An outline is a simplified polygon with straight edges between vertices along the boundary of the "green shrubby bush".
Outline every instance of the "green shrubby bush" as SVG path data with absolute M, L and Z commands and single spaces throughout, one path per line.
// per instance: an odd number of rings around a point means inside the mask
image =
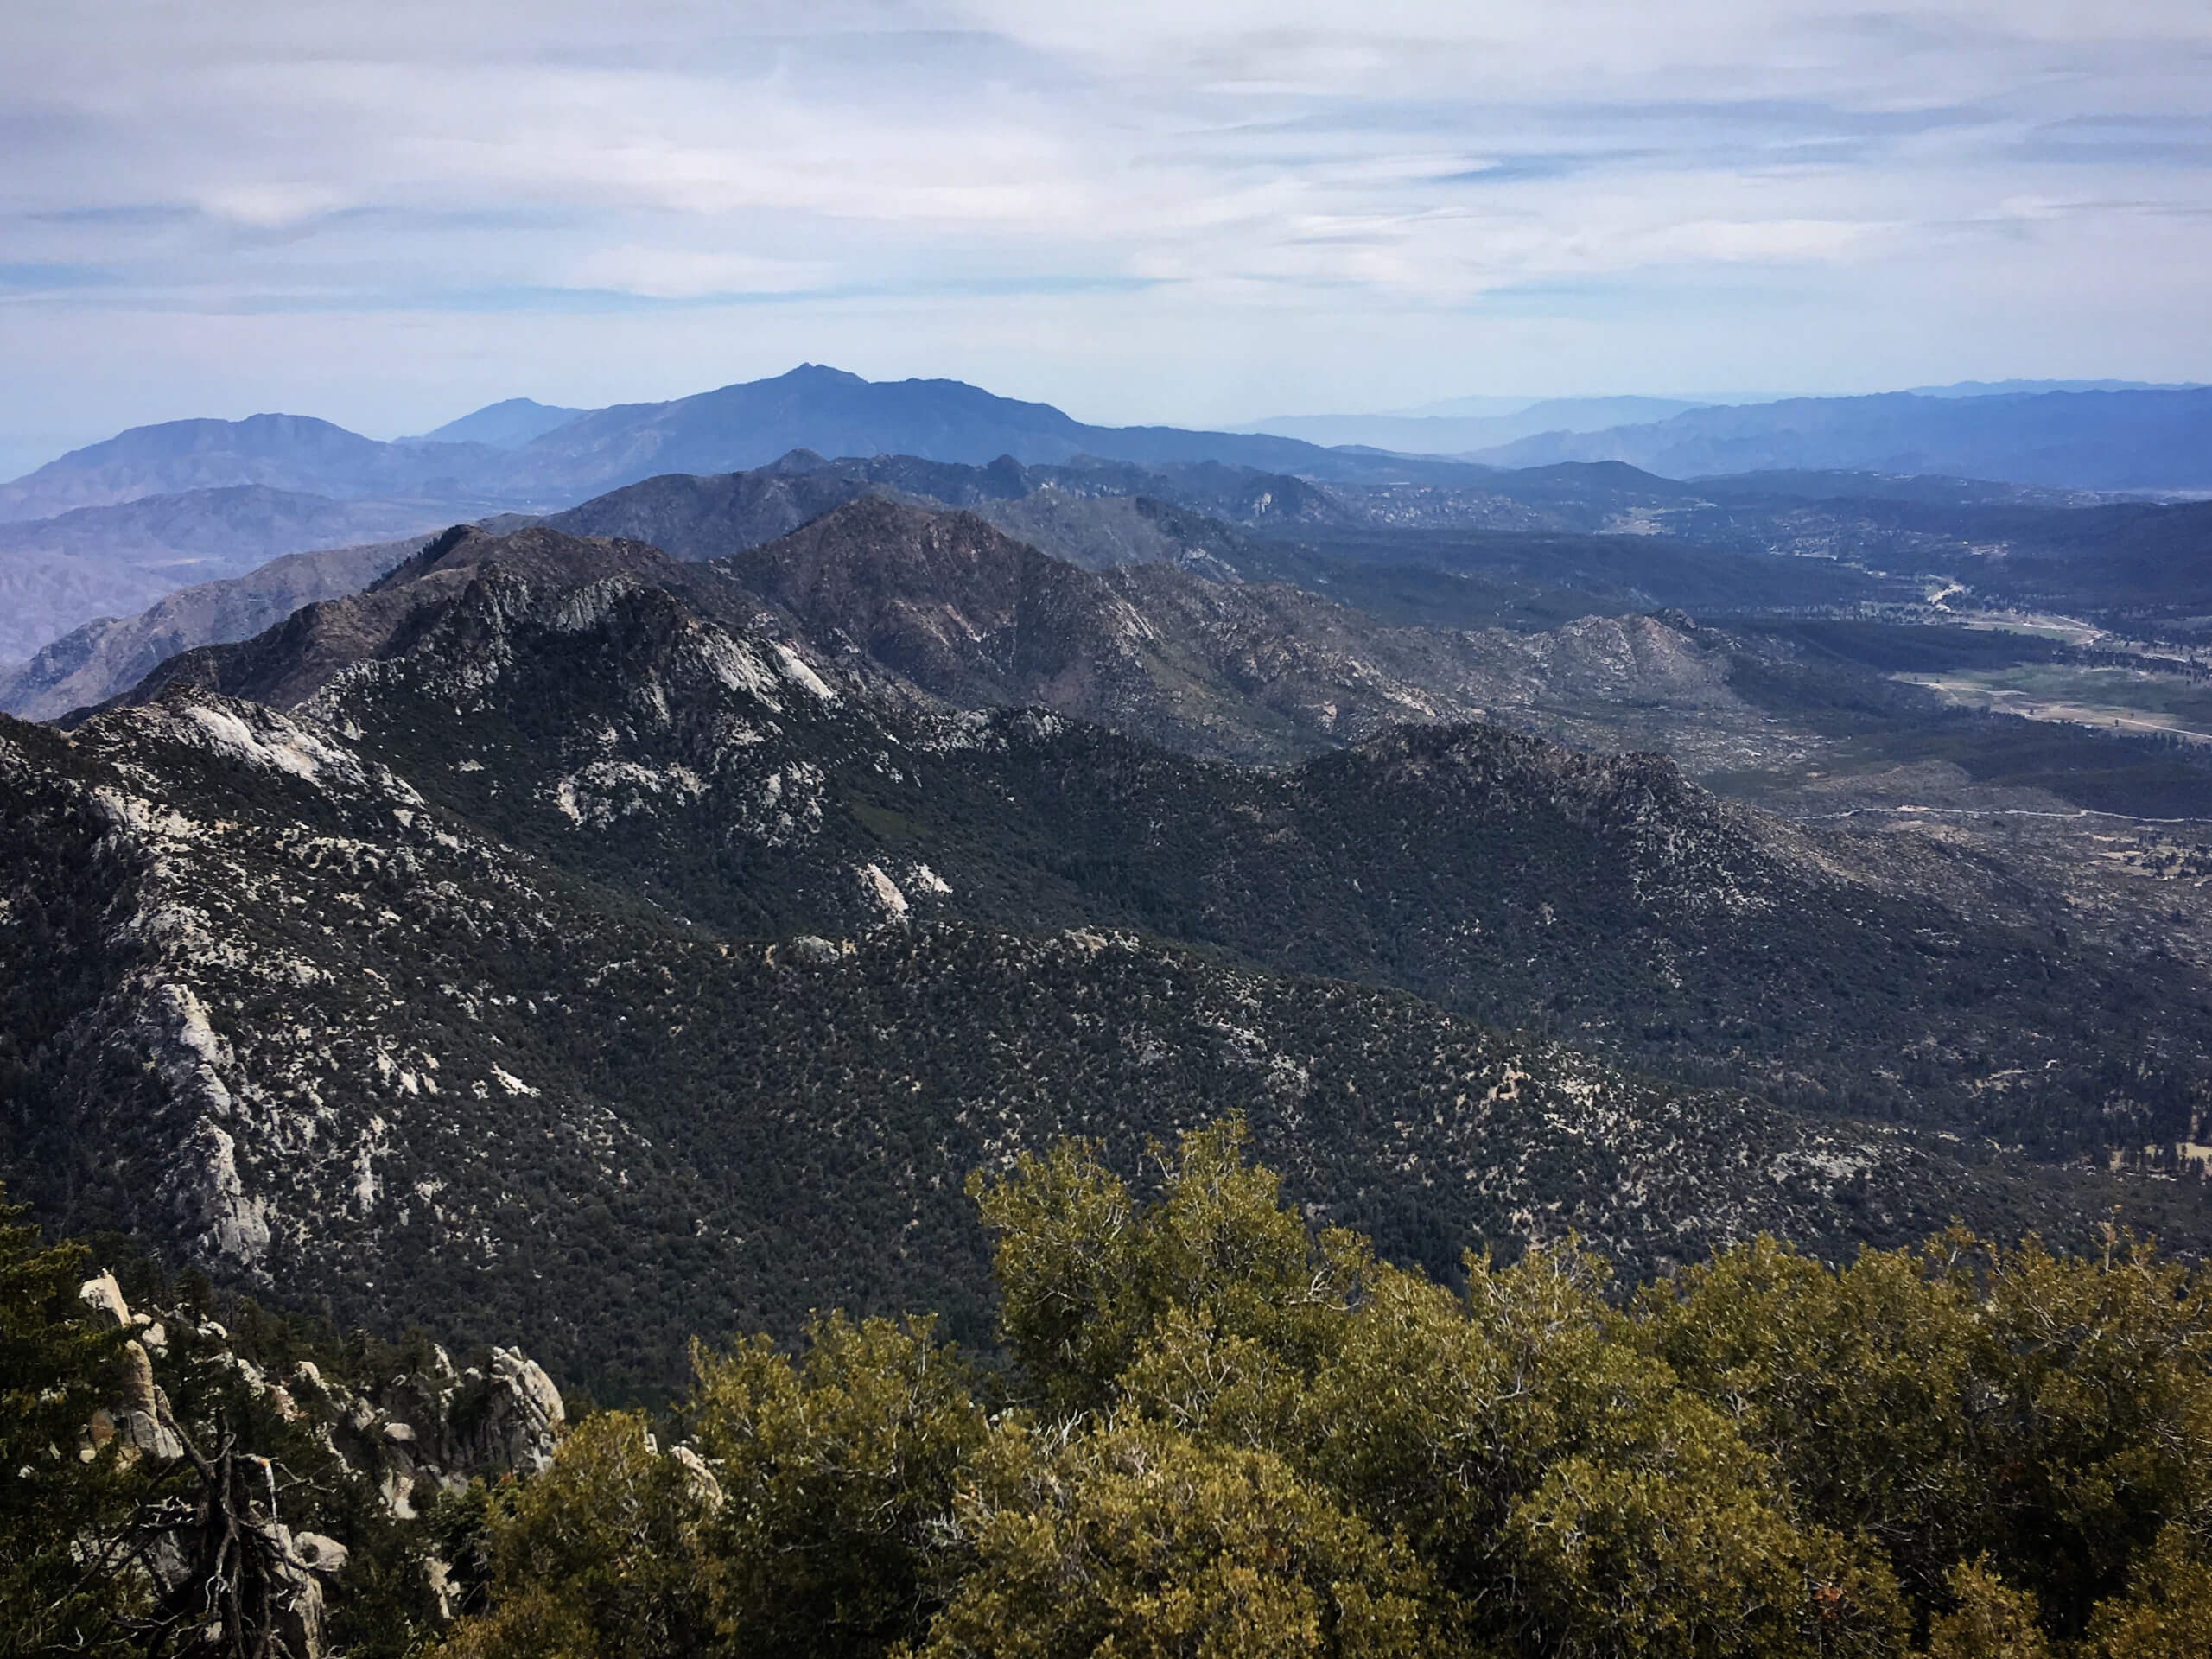
M 1868 1252 L 1840 1269 L 1760 1238 L 1624 1297 L 1599 1261 L 1569 1243 L 1503 1265 L 1471 1257 L 1459 1290 L 1382 1262 L 1352 1233 L 1309 1229 L 1227 1123 L 1186 1135 L 1141 1191 L 1087 1143 L 1065 1142 L 970 1184 L 995 1239 L 1004 1370 L 971 1369 L 924 1324 L 819 1320 L 795 1357 L 760 1339 L 699 1355 L 688 1424 L 720 1493 L 684 1543 L 711 1611 L 699 1651 L 902 1655 L 902 1659 L 1126 1655 L 1649 1656 L 1652 1658 L 2202 1659 L 2212 1637 L 2212 1280 L 2119 1234 L 2094 1260 L 1987 1246 L 1955 1230 L 1916 1252 Z M 556 1652 L 493 1613 L 454 1638 L 473 1656 Z M 544 1593 L 534 1579 L 499 1590 L 521 1605 Z
M 1307 1225 L 1228 1122 L 1190 1134 L 1133 1179 L 1080 1141 L 1018 1159 L 971 1185 L 995 1242 L 1001 1343 L 971 1359 L 925 1321 L 818 1317 L 794 1350 L 760 1337 L 694 1351 L 695 1386 L 672 1420 L 608 1411 L 585 1419 L 544 1473 L 447 1501 L 424 1529 L 467 1609 L 442 1640 L 444 1659 L 798 1656 L 906 1659 L 1427 1655 L 1477 1659 L 2204 1659 L 2212 1650 L 2212 1277 L 2118 1231 L 2091 1257 L 1984 1243 L 1961 1231 L 1834 1268 L 1762 1237 L 1627 1294 L 1572 1242 L 1503 1264 L 1471 1256 L 1459 1288 L 1381 1261 L 1358 1236 Z M 100 1362 L 54 1302 L 75 1259 L 39 1255 L 16 1232 L 4 1262 L 11 1398 L 22 1367 L 77 1378 L 50 1404 L 81 1415 Z M 19 1505 L 8 1512 L 10 1590 L 41 1568 L 24 1541 L 79 1523 Z

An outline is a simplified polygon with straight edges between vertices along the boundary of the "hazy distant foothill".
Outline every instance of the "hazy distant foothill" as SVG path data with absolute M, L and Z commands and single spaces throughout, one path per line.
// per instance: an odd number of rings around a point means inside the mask
M 1048 405 L 1007 400 L 955 381 L 874 382 L 809 365 L 783 376 L 665 402 L 582 411 L 511 398 L 417 437 L 382 443 L 300 415 L 187 421 L 133 429 L 53 461 L 0 489 L 0 662 L 21 661 L 96 618 L 130 616 L 175 589 L 240 576 L 285 555 L 379 543 L 503 512 L 544 514 L 661 474 L 715 474 L 768 466 L 795 448 L 827 457 L 899 455 L 945 462 L 1183 467 L 1214 463 L 1370 493 L 1384 486 L 1458 493 L 1469 499 L 1450 514 L 1427 513 L 1468 527 L 1565 527 L 1565 518 L 1486 512 L 1478 503 L 1526 496 L 1512 473 L 1568 462 L 1624 461 L 1666 481 L 1712 474 L 1854 473 L 1948 476 L 2048 492 L 2183 492 L 2212 487 L 2212 391 L 2082 382 L 1939 388 L 1881 397 L 1719 405 L 1643 397 L 1558 400 L 1500 412 L 1300 417 L 1240 434 L 1084 425 Z M 345 592 L 295 569 L 262 579 L 270 606 Z M 1834 479 L 1814 487 L 1848 495 L 1878 487 Z M 0 693 L 4 706 L 29 707 L 16 689 Z M 1637 528 L 1599 520 L 1576 528 Z

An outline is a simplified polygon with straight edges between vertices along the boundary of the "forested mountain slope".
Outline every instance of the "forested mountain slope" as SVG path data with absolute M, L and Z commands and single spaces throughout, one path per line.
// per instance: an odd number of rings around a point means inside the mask
M 2202 1051 L 2203 986 L 2183 962 L 2085 938 L 2059 899 L 1945 841 L 1834 836 L 1721 801 L 1656 755 L 1587 756 L 1477 725 L 1409 727 L 1278 773 L 1211 763 L 1186 751 L 1266 728 L 1268 682 L 1199 618 L 1182 640 L 1156 593 L 1140 611 L 1109 580 L 1178 587 L 1186 604 L 1235 600 L 1265 640 L 1265 604 L 1322 602 L 1159 569 L 1085 574 L 1012 543 L 974 521 L 864 502 L 849 508 L 906 536 L 842 534 L 839 516 L 734 561 L 679 564 L 645 547 L 529 531 L 505 539 L 456 534 L 358 599 L 314 607 L 254 642 L 176 660 L 138 695 L 175 679 L 316 713 L 360 732 L 429 798 L 513 842 L 720 925 L 758 931 L 859 927 L 880 912 L 852 870 L 890 857 L 925 864 L 953 887 L 947 913 L 1022 929 L 1107 922 L 1226 950 L 1267 966 L 1390 982 L 1511 1026 L 1542 1025 L 1708 1078 L 1752 1081 L 1813 1100 L 1973 1122 L 2060 1148 L 2119 1135 L 2186 1138 Z M 672 650 L 713 659 L 732 632 L 816 664 L 826 695 L 761 726 L 745 673 L 716 676 L 681 655 L 682 690 L 663 684 Z M 1681 696 L 1725 699 L 1690 652 L 1611 649 L 1548 671 L 1559 681 L 1677 677 Z M 931 712 L 1040 702 L 1125 728 L 1028 715 Z M 1376 691 L 1373 662 L 1352 657 L 1337 679 Z M 1152 719 L 1185 753 L 1131 739 Z
M 630 1388 L 666 1379 L 684 1334 L 756 1323 L 787 1330 L 809 1305 L 946 1306 L 980 1322 L 982 1263 L 960 1224 L 963 1172 L 1063 1131 L 1129 1139 L 1240 1107 L 1302 1198 L 1443 1272 L 1477 1238 L 1507 1248 L 1573 1228 L 1629 1261 L 1650 1263 L 1764 1226 L 1827 1248 L 1921 1232 L 1953 1213 L 2069 1235 L 2116 1200 L 2188 1239 L 2195 1189 L 2064 1170 L 1955 1137 L 1977 1124 L 2053 1154 L 2184 1138 L 2202 1067 L 2202 987 L 2176 963 L 2129 960 L 2040 928 L 2028 894 L 2002 926 L 1940 907 L 1927 894 L 1977 873 L 1885 862 L 1714 801 L 1655 758 L 1586 758 L 1476 727 L 1403 733 L 1277 774 L 1190 760 L 1054 715 L 953 712 L 812 640 L 649 550 L 531 532 L 499 558 L 438 570 L 464 546 L 435 549 L 337 625 L 275 632 L 219 666 L 66 734 L 10 722 L 0 731 L 0 1066 L 10 1174 L 57 1220 L 121 1229 L 289 1298 L 327 1298 L 344 1317 L 530 1340 L 557 1370 Z M 1551 1029 L 1726 1088 L 1647 1080 L 1470 1016 Z M 289 715 L 207 687 L 308 693 Z

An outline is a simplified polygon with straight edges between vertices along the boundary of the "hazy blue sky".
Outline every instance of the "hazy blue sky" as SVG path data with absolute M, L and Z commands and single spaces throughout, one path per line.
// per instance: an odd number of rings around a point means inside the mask
M 1097 419 L 1198 422 L 1401 405 L 1460 394 L 1878 388 L 2005 375 L 2212 379 L 2212 4 L 2198 0 L 2098 4 L 1953 0 L 1895 10 L 1776 0 L 1309 4 L 1293 0 L 826 3 L 282 3 L 13 0 L 0 10 L 0 433 L 16 460 L 144 420 L 286 408 L 391 435 L 515 393 L 573 404 L 668 397 L 817 359 L 880 377 L 950 374 Z

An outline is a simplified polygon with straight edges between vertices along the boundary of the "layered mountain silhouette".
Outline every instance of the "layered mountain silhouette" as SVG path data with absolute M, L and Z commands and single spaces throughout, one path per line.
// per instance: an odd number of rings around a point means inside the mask
M 1460 455 L 1539 435 L 1597 431 L 1662 420 L 1700 405 L 1693 400 L 1623 396 L 1535 400 L 1522 408 L 1489 413 L 1395 413 L 1276 417 L 1255 423 L 1252 429 L 1325 445 L 1357 445 L 1418 454 Z
M 1028 465 L 1005 455 L 983 466 L 893 455 L 830 461 L 800 449 L 746 474 L 664 475 L 615 490 L 544 520 L 557 530 L 645 542 L 689 561 L 718 558 L 778 537 L 860 498 L 963 506 L 1021 542 L 1086 569 L 1158 563 L 1217 579 L 1286 581 L 1405 624 L 1551 629 L 1580 618 L 1675 607 L 1704 616 L 1916 601 L 1929 589 L 1923 573 L 1939 569 L 1996 600 L 2073 613 L 2196 616 L 2209 605 L 2202 505 L 2080 506 L 2078 496 L 2018 486 L 1849 472 L 1780 472 L 1675 482 L 1618 462 L 1572 463 L 1484 475 L 1481 488 L 1427 482 L 1331 484 L 1219 463 Z M 8 573 L 21 603 L 10 623 L 31 660 L 0 673 L 0 708 L 44 719 L 116 696 L 176 651 L 247 637 L 304 603 L 349 594 L 404 556 L 397 543 L 273 561 L 245 576 L 197 585 L 134 616 L 96 619 L 43 645 L 40 582 L 58 582 L 78 611 L 130 611 L 161 574 L 267 546 L 289 527 L 330 541 L 343 529 L 424 522 L 421 504 L 334 503 L 244 486 L 145 500 L 0 530 L 0 541 L 73 550 L 24 557 Z M 103 563 L 97 537 L 128 529 L 132 550 Z
M 163 593 L 295 551 L 374 540 L 512 511 L 543 516 L 666 476 L 725 476 L 770 470 L 795 452 L 807 458 L 790 473 L 835 472 L 847 482 L 741 486 L 789 499 L 760 521 L 763 536 L 791 528 L 851 484 L 979 507 L 1019 536 L 1053 540 L 1046 485 L 1080 496 L 1147 497 L 1263 531 L 1303 526 L 1664 534 L 1749 550 L 1793 550 L 1809 538 L 1777 515 L 1824 478 L 1839 499 L 1948 497 L 1954 505 L 2080 505 L 2034 490 L 2181 488 L 2205 483 L 2212 390 L 1997 391 L 1974 397 L 1909 395 L 1691 409 L 1658 423 L 1535 436 L 1483 454 L 1486 465 L 1262 434 L 1090 426 L 1047 404 L 1009 400 L 954 380 L 877 382 L 812 364 L 780 376 L 667 402 L 580 411 L 511 398 L 419 438 L 384 444 L 310 417 L 276 415 L 136 428 L 0 487 L 0 520 L 22 525 L 0 550 L 0 588 L 13 601 L 0 660 L 25 657 L 96 617 L 129 615 Z M 1088 516 L 1103 560 L 1118 541 L 1150 538 L 1125 509 Z M 1915 549 L 1878 531 L 1843 536 L 1847 545 Z M 1994 482 L 1901 485 L 1939 474 Z M 957 484 L 943 469 L 991 473 L 995 476 Z
M 1657 422 L 1586 434 L 1553 432 L 1478 451 L 1473 458 L 1503 467 L 1522 467 L 1568 461 L 1618 461 L 1667 476 L 1682 478 L 1775 469 L 1863 469 L 1888 474 L 1939 474 L 2056 487 L 2117 490 L 2212 488 L 2212 388 L 2032 392 L 1950 397 L 1899 393 L 1847 398 L 1796 398 L 1766 404 L 1693 409 Z
M 561 531 L 648 542 L 687 560 L 715 558 L 773 538 L 861 497 L 964 506 L 1053 555 L 1088 567 L 1159 561 L 1224 580 L 1274 576 L 1327 588 L 1326 571 L 1254 535 L 1437 526 L 1468 523 L 1518 531 L 1599 524 L 1610 514 L 1674 502 L 1694 493 L 1624 467 L 1566 467 L 1504 478 L 1505 490 L 1484 492 L 1430 485 L 1340 486 L 1208 461 L 1146 468 L 1128 463 L 1025 464 L 1006 455 L 982 466 L 895 455 L 831 461 L 800 449 L 750 473 L 702 476 L 671 474 L 616 490 L 545 520 Z M 118 695 L 163 657 L 192 646 L 244 638 L 306 602 L 345 594 L 396 563 L 399 553 L 380 543 L 310 559 L 283 557 L 239 578 L 197 586 L 129 619 L 95 619 L 35 650 L 23 667 L 0 673 L 0 708 L 45 719 Z M 32 539 L 77 524 L 157 523 L 168 544 L 143 556 L 179 560 L 193 541 L 221 543 L 221 524 L 239 524 L 236 546 L 265 546 L 245 509 L 290 506 L 305 537 L 308 524 L 422 523 L 420 504 L 321 502 L 244 487 L 163 497 L 0 531 Z M 125 567 L 114 585 L 92 590 L 136 600 L 145 591 L 137 554 L 125 550 L 105 563 L 81 535 L 62 566 L 82 581 L 99 579 L 118 561 Z M 55 619 L 30 607 L 17 620 L 27 646 Z M 1607 583 L 1605 609 L 1640 603 L 1616 582 Z M 1523 549 L 1528 560 L 1559 565 L 1557 547 Z M 1644 546 L 1628 563 L 1656 569 L 1651 549 Z M 1664 583 L 1652 604 L 1677 602 Z
M 9 484 L 0 485 L 0 521 L 46 518 L 77 508 L 105 506 L 208 488 L 248 486 L 335 499 L 458 494 L 501 454 L 485 444 L 382 443 L 314 417 L 268 413 L 240 421 L 187 420 L 132 429 L 109 440 L 70 453 Z
M 582 409 L 544 405 L 525 397 L 515 397 L 491 404 L 443 425 L 411 442 L 486 444 L 499 449 L 514 449 L 589 411 Z
M 341 669 L 406 648 L 459 588 L 482 571 L 630 579 L 667 591 L 721 623 L 772 615 L 849 674 L 957 707 L 1039 707 L 1104 723 L 1193 754 L 1255 763 L 1296 759 L 1372 734 L 1394 722 L 1498 717 L 1535 727 L 1596 703 L 1662 705 L 1682 717 L 1722 715 L 1740 706 L 1723 683 L 1726 660 L 1653 618 L 1599 618 L 1541 635 L 1396 627 L 1290 585 L 1217 581 L 1159 563 L 1085 569 L 1014 540 L 975 515 L 861 496 L 785 536 L 717 560 L 679 563 L 639 540 L 575 537 L 540 526 L 499 537 L 458 527 L 358 594 L 302 606 L 279 626 L 249 641 L 179 651 L 147 674 L 127 700 L 144 703 L 181 682 L 287 708 L 306 701 Z
M 540 507 L 567 505 L 656 474 L 726 473 L 762 467 L 796 448 L 832 455 L 905 454 L 926 460 L 983 464 L 1006 454 L 1025 461 L 1063 462 L 1082 455 L 1141 463 L 1208 460 L 1358 477 L 1374 471 L 1375 461 L 1283 438 L 1158 427 L 1106 428 L 1084 424 L 1049 405 L 1007 399 L 955 380 L 876 382 L 811 364 L 768 380 L 736 385 L 672 401 L 577 412 L 496 404 L 441 432 L 483 434 L 481 440 L 377 442 L 313 417 L 267 414 L 237 422 L 189 420 L 139 428 L 64 456 L 0 488 L 0 518 L 24 519 L 200 488 L 251 484 L 340 499 L 423 494 Z
M 1155 428 L 1090 427 L 1046 404 L 1015 402 L 952 380 L 876 383 L 808 365 L 785 375 L 669 402 L 577 412 L 514 399 L 476 412 L 426 438 L 381 443 L 314 417 L 270 414 L 239 421 L 188 420 L 138 428 L 63 456 L 0 488 L 0 524 L 49 521 L 83 509 L 117 508 L 164 496 L 165 535 L 153 535 L 144 513 L 47 524 L 0 555 L 0 588 L 19 599 L 14 627 L 0 634 L 0 662 L 21 658 L 99 614 L 129 614 L 165 591 L 294 551 L 374 539 L 506 510 L 551 512 L 658 474 L 728 473 L 762 467 L 795 448 L 843 456 L 899 455 L 982 467 L 1000 458 L 1058 463 L 1084 455 L 1128 463 L 1217 461 L 1357 479 L 1414 468 L 1471 477 L 1474 469 L 1442 463 L 1396 463 L 1278 438 Z M 239 522 L 238 489 L 295 499 L 292 517 L 363 519 L 345 532 L 307 522 L 279 533 L 281 513 L 264 508 L 260 528 Z M 220 535 L 229 525 L 229 556 L 221 569 L 147 557 L 149 549 Z

